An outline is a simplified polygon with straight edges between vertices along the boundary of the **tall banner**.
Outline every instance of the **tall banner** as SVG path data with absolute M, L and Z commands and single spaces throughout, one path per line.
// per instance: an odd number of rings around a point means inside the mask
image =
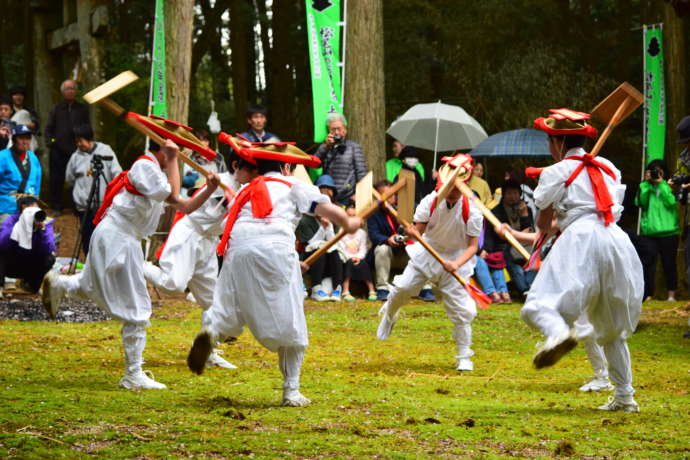
M 643 150 L 645 161 L 645 165 L 657 159 L 664 160 L 666 126 L 666 111 L 664 77 L 663 38 L 662 23 L 657 25 L 645 26 L 643 30 L 644 50 L 644 94 L 645 98 L 644 109 L 644 127 Z
M 306 0 L 307 27 L 312 86 L 314 121 L 314 142 L 322 142 L 328 134 L 325 123 L 328 113 L 342 113 L 343 109 L 342 90 L 342 70 L 344 66 L 341 59 L 341 0 Z
M 152 60 L 150 88 L 149 114 L 167 117 L 166 80 L 165 49 L 165 32 L 164 9 L 164 0 L 156 0 L 153 39 Z

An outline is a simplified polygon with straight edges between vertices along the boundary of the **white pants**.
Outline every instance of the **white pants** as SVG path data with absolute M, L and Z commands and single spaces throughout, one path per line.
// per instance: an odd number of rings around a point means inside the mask
M 594 331 L 593 326 L 589 323 L 585 314 L 583 313 L 574 324 L 575 334 L 578 340 L 584 342 L 584 347 L 586 354 L 594 372 L 595 377 L 602 379 L 608 378 L 608 364 L 604 352 L 603 347 L 599 345 L 594 337 Z
M 460 283 L 439 264 L 427 264 L 427 273 L 423 272 L 421 268 L 411 259 L 402 274 L 395 277 L 392 283 L 388 299 L 385 304 L 389 317 L 393 317 L 402 306 L 408 302 L 411 297 L 415 296 L 426 283 L 433 283 L 443 298 L 443 303 L 446 313 L 454 325 L 453 337 L 458 347 L 458 358 L 468 358 L 474 355 L 471 349 L 472 337 L 471 323 L 476 315 L 476 304 Z M 472 267 L 464 266 L 457 271 L 467 280 L 471 275 Z
M 540 330 L 546 336 L 554 336 L 568 331 L 582 315 L 592 326 L 591 335 L 603 348 L 608 365 L 610 376 L 616 386 L 616 396 L 628 396 L 633 394 L 630 360 L 626 339 L 635 329 L 640 316 L 644 282 L 641 263 L 627 235 L 615 223 L 605 227 L 594 214 L 578 219 L 567 228 L 556 242 L 537 275 L 521 313 L 522 319 L 530 326 Z
M 133 236 L 120 230 L 107 216 L 97 227 L 93 234 L 84 268 L 79 274 L 68 276 L 59 276 L 55 282 L 65 289 L 70 296 L 91 300 L 113 317 L 123 322 L 148 326 L 151 313 L 151 302 L 143 272 L 144 258 L 140 240 Z
M 284 390 L 300 390 L 300 378 L 301 368 L 304 357 L 304 347 L 278 347 L 279 365 L 284 380 L 283 387 Z
M 155 286 L 169 292 L 182 292 L 188 287 L 201 307 L 205 310 L 212 306 L 214 289 L 218 276 L 218 264 L 215 252 L 218 238 L 209 238 L 198 233 L 188 219 L 181 219 L 173 228 L 168 238 L 157 267 L 152 264 L 145 264 L 144 273 L 146 280 Z
M 233 240 L 224 261 L 214 294 L 213 305 L 203 313 L 202 320 L 204 327 L 220 340 L 230 336 L 239 336 L 246 324 L 256 339 L 268 349 L 275 352 L 281 347 L 298 347 L 305 348 L 308 344 L 308 336 L 303 304 L 303 283 L 297 254 L 294 248 L 294 241 L 264 237 L 258 237 L 253 239 Z

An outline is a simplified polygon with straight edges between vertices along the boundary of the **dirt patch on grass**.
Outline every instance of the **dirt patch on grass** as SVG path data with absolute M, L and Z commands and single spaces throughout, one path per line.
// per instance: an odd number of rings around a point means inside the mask
M 687 319 L 690 315 L 690 307 L 680 305 L 672 308 L 658 309 L 643 309 L 640 321 L 637 329 L 640 330 L 650 326 L 675 326 L 680 323 L 687 324 Z

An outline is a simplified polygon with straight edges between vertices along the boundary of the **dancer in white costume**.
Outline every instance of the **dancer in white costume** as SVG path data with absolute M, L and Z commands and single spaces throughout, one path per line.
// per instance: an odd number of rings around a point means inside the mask
M 610 377 L 615 385 L 614 397 L 598 409 L 638 412 L 639 407 L 633 398 L 631 363 L 626 340 L 635 330 L 641 310 L 643 280 L 641 263 L 629 238 L 615 223 L 620 218 L 625 187 L 621 182 L 621 174 L 610 161 L 600 157 L 594 159 L 582 149 L 586 137 L 596 138 L 596 130 L 586 122 L 590 115 L 562 109 L 551 111 L 551 116 L 535 119 L 535 127 L 548 133 L 550 152 L 557 163 L 542 170 L 534 196 L 536 205 L 541 211 L 537 224 L 542 232 L 548 232 L 555 213 L 561 234 L 541 268 L 530 290 L 521 314 L 524 321 L 544 334 L 547 338 L 533 360 L 537 368 L 553 365 L 576 345 L 576 338 L 570 329 L 584 313 L 593 329 L 593 336 L 603 348 L 608 364 Z
M 180 149 L 170 140 L 165 145 L 136 160 L 129 171 L 124 172 L 110 184 L 122 184 L 115 192 L 110 205 L 107 192 L 101 209 L 107 212 L 98 224 L 93 234 L 88 255 L 82 272 L 69 276 L 49 272 L 44 280 L 43 299 L 46 309 L 57 312 L 61 298 L 66 295 L 90 299 L 116 319 L 123 323 L 121 332 L 125 358 L 125 375 L 120 381 L 120 386 L 127 389 L 162 389 L 167 387 L 144 373 L 142 369 L 143 353 L 146 342 L 146 331 L 151 313 L 151 303 L 146 286 L 143 270 L 144 261 L 141 240 L 154 232 L 166 201 L 185 213 L 192 213 L 217 189 L 220 180 L 214 172 L 207 177 L 208 186 L 194 198 L 187 200 L 178 199 L 180 182 L 177 155 Z
M 608 364 L 602 346 L 597 343 L 594 334 L 593 328 L 587 319 L 586 312 L 583 312 L 574 324 L 575 336 L 578 341 L 584 341 L 584 345 L 585 351 L 594 373 L 592 378 L 578 389 L 583 392 L 606 391 L 613 390 L 613 386 L 609 380 L 608 371 Z M 524 232 L 513 229 L 509 224 L 501 224 L 501 226 L 494 229 L 498 235 L 503 238 L 505 232 L 511 233 L 516 239 L 522 243 L 540 245 L 534 250 L 541 252 L 541 255 L 537 254 L 536 256 L 543 260 L 557 237 L 557 222 L 555 218 L 552 221 L 552 232 L 542 241 L 540 233 L 528 232 Z M 532 269 L 538 270 L 537 266 Z
M 472 371 L 474 366 L 470 358 L 475 354 L 471 348 L 472 334 L 471 323 L 476 315 L 476 304 L 464 288 L 451 274 L 455 270 L 465 279 L 469 279 L 473 274 L 475 263 L 474 257 L 478 247 L 478 240 L 483 224 L 483 217 L 479 209 L 465 197 L 454 187 L 444 200 L 438 202 L 436 190 L 424 197 L 416 209 L 414 217 L 414 227 L 405 231 L 419 233 L 447 261 L 443 266 L 418 242 L 406 247 L 410 259 L 402 274 L 395 277 L 391 285 L 389 296 L 379 312 L 381 319 L 377 332 L 378 339 L 383 340 L 389 337 L 398 317 L 398 310 L 427 283 L 433 283 L 442 294 L 444 307 L 449 318 L 454 324 L 453 334 L 457 347 L 456 369 L 460 371 Z
M 148 261 L 144 263 L 144 275 L 146 280 L 158 288 L 168 292 L 182 292 L 188 287 L 196 302 L 206 311 L 213 303 L 213 294 L 218 276 L 218 261 L 216 257 L 216 248 L 223 230 L 229 202 L 232 198 L 225 195 L 219 187 L 200 208 L 189 214 L 177 213 L 168 237 L 166 241 L 156 254 L 159 260 L 158 267 Z M 232 177 L 229 173 L 220 173 L 221 182 L 229 186 L 233 183 L 245 184 L 256 175 L 255 171 L 244 168 L 238 169 Z M 218 350 L 214 348 L 206 364 L 207 368 L 214 366 L 229 369 L 237 368 L 220 356 Z
M 214 343 L 230 336 L 238 336 L 246 324 L 256 339 L 268 349 L 278 353 L 280 368 L 284 378 L 282 404 L 288 406 L 302 406 L 311 402 L 300 393 L 300 372 L 305 348 L 308 344 L 307 329 L 303 306 L 303 286 L 299 260 L 295 247 L 295 228 L 302 213 L 312 213 L 328 218 L 351 233 L 361 226 L 361 219 L 347 216 L 344 210 L 332 204 L 327 196 L 320 193 L 318 188 L 282 174 L 285 170 L 284 162 L 299 163 L 305 161 L 304 157 L 275 152 L 269 159 L 254 156 L 253 149 L 244 147 L 238 151 L 245 161 L 256 164 L 259 175 L 241 189 L 231 205 L 225 233 L 218 248 L 225 257 L 214 296 L 213 306 L 203 314 L 204 328 L 196 338 L 186 361 L 192 371 L 201 374 Z

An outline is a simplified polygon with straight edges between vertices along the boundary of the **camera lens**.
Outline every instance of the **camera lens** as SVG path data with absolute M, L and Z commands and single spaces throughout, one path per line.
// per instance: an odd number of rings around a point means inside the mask
M 41 210 L 40 210 L 36 212 L 34 216 L 34 221 L 37 222 L 43 222 L 45 221 L 47 216 L 45 211 Z

